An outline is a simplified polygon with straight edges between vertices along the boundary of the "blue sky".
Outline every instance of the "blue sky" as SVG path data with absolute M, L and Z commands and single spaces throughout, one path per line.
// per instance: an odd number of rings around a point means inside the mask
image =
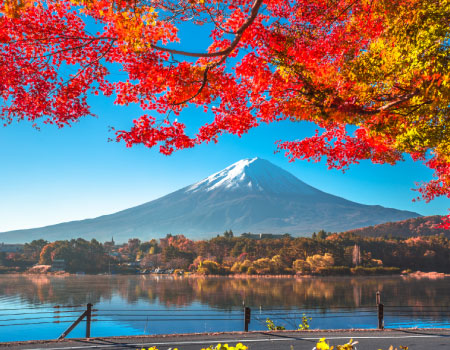
M 89 101 L 97 118 L 87 117 L 70 127 L 59 129 L 54 126 L 43 126 L 40 131 L 34 130 L 28 122 L 15 123 L 6 127 L 0 127 L 0 231 L 37 227 L 73 220 L 89 218 L 110 213 L 152 200 L 204 178 L 243 158 L 262 157 L 290 172 L 305 182 L 321 190 L 358 202 L 414 211 L 424 215 L 445 214 L 450 206 L 450 199 L 439 199 L 429 203 L 412 201 L 417 195 L 412 189 L 417 181 L 428 181 L 433 174 L 425 166 L 408 160 L 395 166 L 377 165 L 367 162 L 354 166 L 344 174 L 340 171 L 327 169 L 326 164 L 301 161 L 289 163 L 282 153 L 275 154 L 277 140 L 292 140 L 312 135 L 315 129 L 313 124 L 287 122 L 261 126 L 240 138 L 230 135 L 223 136 L 217 144 L 202 145 L 193 149 L 179 151 L 168 157 L 160 154 L 156 149 L 149 150 L 143 147 L 126 148 L 123 143 L 107 142 L 108 138 L 115 135 L 108 130 L 111 125 L 117 129 L 130 128 L 133 120 L 142 113 L 137 107 L 121 107 L 113 105 L 111 99 L 91 96 Z M 192 51 L 203 51 L 209 44 L 208 34 L 196 32 L 194 27 L 185 26 L 179 34 L 182 48 L 188 48 Z M 182 113 L 179 119 L 187 123 L 191 132 L 212 116 L 203 114 L 202 109 L 191 108 Z
M 59 129 L 53 126 L 45 126 L 39 131 L 32 128 L 30 123 L 22 122 L 0 128 L 0 157 L 2 164 L 0 175 L 0 232 L 9 230 L 36 227 L 67 221 L 94 217 L 123 209 L 152 200 L 206 177 L 243 158 L 262 157 L 290 172 L 307 183 L 321 190 L 364 204 L 374 204 L 414 211 L 424 215 L 445 214 L 450 206 L 450 199 L 439 199 L 427 204 L 422 201 L 413 204 L 412 200 L 418 193 L 411 191 L 417 181 L 428 181 L 433 173 L 422 165 L 408 160 L 395 166 L 377 165 L 367 162 L 354 166 L 344 174 L 340 171 L 327 169 L 326 164 L 301 161 L 289 163 L 282 153 L 275 154 L 277 139 L 290 140 L 314 134 L 315 127 L 311 124 L 287 122 L 261 126 L 240 138 L 232 135 L 224 135 L 217 144 L 202 145 L 196 148 L 177 152 L 168 157 L 160 154 L 157 150 L 140 147 L 126 148 L 124 143 L 108 142 L 108 137 L 115 136 L 108 130 L 110 125 L 119 128 L 131 127 L 132 119 L 140 114 L 139 108 L 114 106 L 111 100 L 98 97 L 90 99 L 97 118 L 87 117 L 70 127 Z M 189 109 L 179 118 L 184 121 L 190 120 L 193 130 L 203 120 L 209 119 L 201 110 Z

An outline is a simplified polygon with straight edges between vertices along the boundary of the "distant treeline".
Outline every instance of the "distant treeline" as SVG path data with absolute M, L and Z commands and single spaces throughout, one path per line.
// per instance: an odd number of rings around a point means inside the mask
M 213 274 L 246 274 L 253 275 L 304 274 L 327 275 L 350 274 L 384 274 L 397 273 L 406 269 L 427 271 L 450 272 L 450 240 L 443 235 L 421 236 L 410 238 L 363 237 L 350 233 L 333 234 L 322 231 L 310 238 L 294 238 L 288 235 L 257 238 L 252 235 L 234 237 L 231 230 L 209 240 L 193 241 L 182 235 L 167 235 L 164 239 L 145 241 L 130 239 L 127 244 L 117 245 L 112 242 L 99 243 L 95 240 L 87 241 L 82 238 L 49 243 L 44 240 L 37 240 L 25 245 L 22 253 L 0 253 L 0 270 L 7 271 L 15 270 L 22 271 L 36 263 L 50 265 L 63 259 L 66 271 L 73 272 L 99 273 L 101 272 L 132 273 L 138 270 L 175 269 L 208 275 Z
M 435 216 L 428 216 L 413 218 L 395 222 L 390 222 L 372 226 L 352 230 L 345 232 L 366 237 L 399 237 L 406 238 L 416 236 L 421 236 L 436 235 L 442 234 L 449 238 L 450 238 L 450 230 L 438 227 L 443 223 L 442 216 L 437 215 Z

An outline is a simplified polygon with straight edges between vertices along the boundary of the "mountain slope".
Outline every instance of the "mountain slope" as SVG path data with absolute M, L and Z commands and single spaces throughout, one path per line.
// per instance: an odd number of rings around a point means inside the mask
M 201 181 L 160 198 L 144 204 L 109 215 L 87 220 L 75 221 L 40 228 L 0 233 L 0 241 L 9 242 L 21 242 L 39 238 L 51 240 L 81 237 L 91 239 L 107 240 L 114 236 L 116 241 L 124 241 L 132 237 L 147 239 L 151 237 L 162 237 L 168 233 L 177 234 L 181 233 L 193 239 L 208 238 L 231 228 L 235 233 L 254 232 L 289 233 L 293 235 L 307 234 L 322 229 L 329 231 L 340 231 L 421 216 L 416 213 L 377 206 L 362 205 L 321 191 L 303 182 L 288 172 L 263 159 L 256 158 L 242 160 Z

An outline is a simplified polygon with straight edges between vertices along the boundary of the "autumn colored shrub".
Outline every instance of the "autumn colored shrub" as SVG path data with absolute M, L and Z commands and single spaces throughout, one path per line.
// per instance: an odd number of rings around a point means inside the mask
M 240 274 L 242 273 L 246 274 L 251 267 L 252 269 L 251 272 L 252 272 L 256 269 L 252 268 L 252 264 L 253 263 L 249 260 L 247 259 L 242 262 L 235 262 L 231 268 L 231 272 L 234 273 Z M 253 274 L 254 273 L 249 273 L 249 274 Z
M 334 258 L 330 253 L 326 253 L 323 255 L 319 254 L 315 254 L 307 257 L 306 260 L 298 259 L 293 262 L 293 269 L 297 272 L 303 274 L 314 273 L 318 273 L 321 269 L 328 268 L 334 265 Z
M 228 274 L 229 270 L 218 263 L 214 261 L 208 260 L 203 260 L 199 265 L 197 269 L 197 273 L 203 275 L 221 275 Z
M 308 263 L 303 259 L 298 259 L 293 262 L 293 269 L 298 273 L 303 274 L 307 274 L 311 273 L 311 267 L 309 263 Z

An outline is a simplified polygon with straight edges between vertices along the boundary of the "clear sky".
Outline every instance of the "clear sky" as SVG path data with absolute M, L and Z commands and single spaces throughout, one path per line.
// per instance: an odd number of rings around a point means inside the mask
M 53 126 L 45 126 L 39 131 L 32 128 L 30 123 L 22 122 L 0 128 L 0 157 L 2 166 L 0 174 L 0 231 L 43 226 L 71 220 L 90 218 L 124 209 L 152 200 L 204 178 L 243 158 L 262 157 L 290 172 L 305 182 L 321 190 L 358 202 L 415 211 L 423 215 L 446 214 L 450 204 L 449 199 L 439 199 L 427 204 L 422 201 L 413 203 L 415 182 L 430 180 L 432 173 L 422 165 L 408 160 L 395 166 L 377 165 L 367 162 L 354 166 L 344 174 L 340 171 L 328 170 L 325 164 L 300 161 L 289 163 L 282 153 L 275 154 L 277 139 L 290 140 L 313 134 L 314 125 L 303 123 L 279 123 L 261 126 L 240 138 L 230 135 L 223 136 L 217 144 L 202 145 L 196 148 L 177 152 L 168 157 L 143 147 L 126 148 L 123 143 L 108 142 L 108 137 L 115 136 L 108 130 L 110 125 L 119 128 L 129 127 L 133 118 L 139 115 L 139 109 L 114 106 L 111 101 L 96 97 L 91 101 L 98 118 L 86 118 L 70 127 L 59 129 Z M 206 117 L 201 110 L 190 109 L 182 115 L 181 120 L 191 120 L 194 129 Z
M 200 180 L 243 158 L 259 157 L 266 159 L 290 172 L 305 182 L 321 190 L 357 202 L 414 211 L 423 215 L 446 214 L 450 204 L 450 200 L 442 198 L 427 204 L 422 201 L 413 203 L 415 182 L 429 180 L 433 174 L 425 166 L 408 160 L 395 166 L 377 165 L 367 162 L 354 166 L 344 174 L 340 171 L 327 169 L 326 164 L 301 161 L 289 163 L 282 153 L 274 154 L 276 140 L 292 140 L 312 135 L 315 129 L 312 124 L 287 122 L 261 126 L 240 138 L 230 135 L 223 136 L 217 144 L 202 145 L 193 149 L 179 151 L 168 157 L 143 147 L 126 148 L 124 143 L 108 142 L 108 138 L 115 135 L 108 130 L 111 125 L 118 129 L 131 128 L 132 120 L 142 113 L 137 107 L 124 107 L 114 106 L 111 99 L 91 96 L 89 101 L 97 118 L 87 117 L 70 127 L 59 129 L 54 126 L 45 126 L 39 131 L 32 128 L 31 123 L 23 122 L 0 128 L 0 232 L 9 230 L 38 227 L 68 221 L 89 218 L 118 211 L 152 200 Z M 208 45 L 208 37 L 187 27 L 180 34 L 181 40 L 192 50 L 204 50 Z M 212 116 L 205 115 L 202 110 L 193 108 L 184 112 L 179 119 L 188 123 L 190 132 Z

